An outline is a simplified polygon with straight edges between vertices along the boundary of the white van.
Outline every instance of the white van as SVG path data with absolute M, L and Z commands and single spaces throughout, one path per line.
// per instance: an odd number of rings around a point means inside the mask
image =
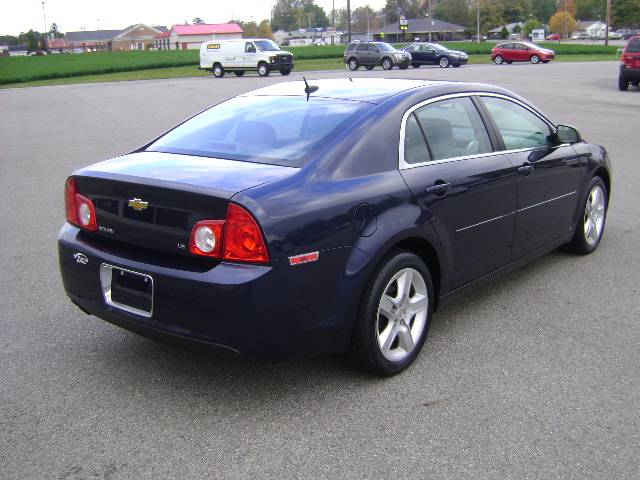
M 257 71 L 260 76 L 265 77 L 269 75 L 271 71 L 278 70 L 283 75 L 288 75 L 294 67 L 293 56 L 290 52 L 281 50 L 276 43 L 268 39 L 242 39 L 236 40 L 206 41 L 202 44 L 200 50 L 200 69 L 212 71 L 215 77 L 223 77 L 226 71 L 232 71 L 237 76 L 242 76 L 247 71 Z

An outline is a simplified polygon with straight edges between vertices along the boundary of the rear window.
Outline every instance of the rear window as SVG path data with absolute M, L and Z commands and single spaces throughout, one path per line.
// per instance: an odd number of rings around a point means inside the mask
M 626 52 L 631 53 L 640 53 L 640 38 L 636 38 L 631 40 L 630 41 L 626 48 Z
M 213 107 L 171 130 L 147 147 L 147 151 L 151 151 L 220 158 L 298 167 L 303 166 L 319 148 L 334 138 L 345 128 L 372 108 L 371 104 L 361 102 L 311 97 L 308 102 L 305 96 L 280 97 L 276 96 L 235 97 Z

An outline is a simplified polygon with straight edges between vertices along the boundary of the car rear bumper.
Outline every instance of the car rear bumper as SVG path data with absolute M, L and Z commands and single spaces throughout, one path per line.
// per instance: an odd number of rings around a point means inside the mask
M 209 264 L 194 263 L 192 259 L 170 257 L 95 240 L 68 223 L 60 230 L 58 246 L 60 269 L 65 290 L 70 299 L 84 311 L 124 328 L 149 337 L 174 341 L 265 361 L 277 361 L 291 358 L 343 352 L 347 347 L 353 320 L 348 304 L 339 300 L 340 280 L 344 278 L 344 266 L 352 248 L 340 248 L 321 253 L 322 262 L 291 267 L 288 260 L 273 261 L 268 265 L 237 264 L 224 262 Z M 100 267 L 105 264 L 147 275 L 153 278 L 153 305 L 151 318 L 107 304 L 100 278 Z M 86 256 L 87 262 L 77 262 L 76 252 Z
M 640 68 L 629 68 L 624 66 L 626 65 L 621 65 L 620 70 L 620 74 L 625 80 L 626 81 L 640 81 Z

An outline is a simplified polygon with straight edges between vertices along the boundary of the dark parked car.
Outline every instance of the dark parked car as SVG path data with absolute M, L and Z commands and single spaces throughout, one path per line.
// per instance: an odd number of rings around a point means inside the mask
M 468 63 L 468 55 L 464 52 L 449 49 L 441 45 L 434 43 L 412 43 L 402 48 L 402 50 L 411 53 L 411 64 L 415 69 L 423 65 L 438 65 L 442 68 L 446 68 L 450 66 L 457 67 Z
M 348 65 L 349 69 L 353 71 L 358 70 L 359 66 L 364 66 L 367 70 L 371 70 L 376 66 L 381 66 L 385 70 L 391 70 L 395 65 L 402 69 L 406 69 L 411 63 L 411 54 L 398 50 L 389 44 L 384 42 L 354 43 L 348 45 L 343 56 L 344 63 Z
M 508 42 L 510 43 L 499 44 L 492 49 L 491 60 L 499 65 L 505 63 L 510 64 L 513 62 L 530 62 L 534 64 L 543 63 L 547 63 L 555 58 L 555 51 L 546 49 L 532 43 L 526 42 Z
M 620 90 L 627 90 L 630 82 L 634 87 L 640 85 L 640 36 L 636 36 L 631 38 L 627 44 L 622 54 L 618 84 Z
M 452 299 L 561 245 L 581 254 L 593 252 L 600 244 L 611 187 L 609 161 L 604 147 L 585 143 L 574 128 L 557 125 L 523 99 L 503 89 L 480 84 L 392 79 L 355 78 L 317 81 L 306 89 L 302 82 L 281 83 L 232 98 L 198 114 L 135 152 L 78 170 L 66 181 L 66 222 L 59 234 L 59 261 L 66 294 L 84 311 L 146 336 L 189 342 L 262 360 L 347 352 L 361 366 L 380 374 L 395 374 L 411 364 L 424 343 L 433 311 Z

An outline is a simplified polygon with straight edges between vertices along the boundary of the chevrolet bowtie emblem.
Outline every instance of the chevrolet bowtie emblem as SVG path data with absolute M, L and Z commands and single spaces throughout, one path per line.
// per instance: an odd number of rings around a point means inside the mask
M 141 211 L 147 209 L 149 204 L 147 204 L 149 203 L 138 198 L 133 198 L 128 201 L 128 206 L 132 208 L 137 211 Z

